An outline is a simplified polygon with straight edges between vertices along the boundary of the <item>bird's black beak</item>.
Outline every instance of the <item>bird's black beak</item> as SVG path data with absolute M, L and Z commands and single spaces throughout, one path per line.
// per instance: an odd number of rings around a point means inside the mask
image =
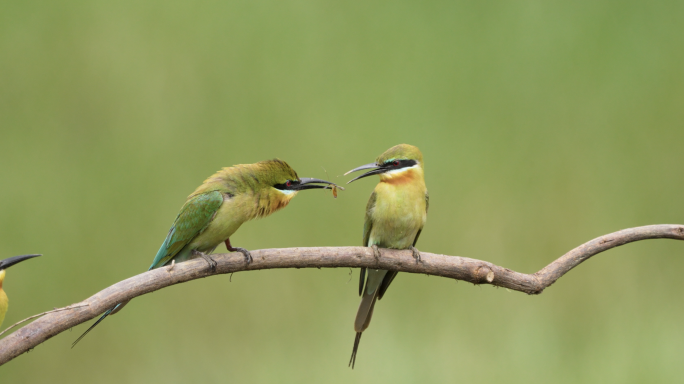
M 334 183 L 327 181 L 319 179 L 313 178 L 300 178 L 300 182 L 295 185 L 295 190 L 314 189 L 333 189 L 332 185 L 333 186 L 338 189 L 344 190 L 344 188 L 339 186 Z M 319 184 L 326 184 L 324 185 L 317 185 Z
M 6 269 L 13 265 L 17 264 L 25 260 L 36 257 L 41 256 L 40 254 L 31 254 L 27 255 L 23 255 L 11 257 L 0 261 L 0 270 Z
M 367 169 L 372 169 L 372 170 L 353 179 L 347 182 L 347 184 L 362 178 L 373 175 L 384 173 L 384 172 L 388 170 L 384 167 L 375 163 L 368 163 L 370 164 L 363 165 L 353 169 L 344 174 L 345 175 L 355 172 Z

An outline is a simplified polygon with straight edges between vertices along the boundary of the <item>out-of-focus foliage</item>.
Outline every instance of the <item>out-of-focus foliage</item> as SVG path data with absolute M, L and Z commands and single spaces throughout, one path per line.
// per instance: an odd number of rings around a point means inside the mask
M 410 143 L 424 151 L 431 212 L 417 248 L 427 251 L 483 259 L 523 272 L 534 272 L 568 250 L 599 235 L 632 226 L 684 222 L 684 2 L 600 1 L 548 2 L 368 1 L 63 1 L 22 1 L 0 3 L 0 258 L 25 253 L 42 253 L 46 256 L 8 271 L 5 287 L 11 300 L 6 325 L 39 312 L 82 300 L 106 286 L 146 270 L 187 194 L 220 167 L 277 157 L 288 161 L 302 177 L 337 178 L 345 171 L 368 162 L 393 144 Z M 624 246 L 590 260 L 538 296 L 419 275 L 401 274 L 376 309 L 373 324 L 364 335 L 355 370 L 346 368 L 354 336 L 352 324 L 357 307 L 357 270 L 350 278 L 348 269 L 259 271 L 211 278 L 175 286 L 134 300 L 122 313 L 108 319 L 72 351 L 68 346 L 87 325 L 60 335 L 0 368 L 1 383 L 201 383 L 222 382 L 305 383 L 576 382 L 671 383 L 683 379 L 684 329 L 684 243 L 660 239 Z M 354 183 L 335 200 L 328 191 L 303 191 L 286 209 L 265 220 L 246 223 L 232 239 L 234 245 L 251 248 L 360 245 L 364 205 L 377 178 Z

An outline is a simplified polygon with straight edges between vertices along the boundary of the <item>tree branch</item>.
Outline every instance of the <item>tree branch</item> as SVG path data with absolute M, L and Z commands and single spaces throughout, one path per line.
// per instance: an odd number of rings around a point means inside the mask
M 662 238 L 684 240 L 684 225 L 651 225 L 623 230 L 599 237 L 575 248 L 534 274 L 524 274 L 483 261 L 462 257 L 441 255 L 421 252 L 421 262 L 414 260 L 411 250 L 399 250 L 381 249 L 381 257 L 376 260 L 371 249 L 366 247 L 325 247 L 252 250 L 253 263 L 246 265 L 242 254 L 215 254 L 211 256 L 217 263 L 217 269 L 213 273 L 202 258 L 149 271 L 117 283 L 80 302 L 56 311 L 51 311 L 41 318 L 0 340 L 0 366 L 60 333 L 99 315 L 116 304 L 168 286 L 213 275 L 252 270 L 283 268 L 309 268 L 364 267 L 438 276 L 467 281 L 476 284 L 489 284 L 531 294 L 539 294 L 567 272 L 596 254 L 621 245 L 640 240 Z

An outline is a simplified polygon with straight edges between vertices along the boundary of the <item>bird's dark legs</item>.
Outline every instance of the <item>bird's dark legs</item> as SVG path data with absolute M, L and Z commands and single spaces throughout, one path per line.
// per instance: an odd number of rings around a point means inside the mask
M 416 261 L 417 262 L 422 262 L 420 252 L 413 246 L 412 245 L 410 249 L 412 250 L 413 256 Z
M 203 258 L 209 265 L 210 268 L 212 272 L 216 272 L 217 262 L 214 260 L 208 255 L 202 252 L 193 249 L 192 254 L 195 256 L 199 256 Z
M 229 252 L 236 252 L 236 251 L 240 252 L 244 255 L 246 263 L 249 264 L 253 261 L 253 259 L 250 252 L 247 250 L 243 248 L 239 247 L 232 247 L 230 241 L 230 239 L 226 239 L 225 242 L 226 247 Z

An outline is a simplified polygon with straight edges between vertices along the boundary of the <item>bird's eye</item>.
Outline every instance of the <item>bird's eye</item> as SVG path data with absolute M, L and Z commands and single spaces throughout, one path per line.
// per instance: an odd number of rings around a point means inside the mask
M 394 166 L 398 166 L 400 165 L 400 161 L 399 160 L 395 160 L 394 162 L 393 160 L 393 164 Z
M 292 184 L 293 183 L 289 180 L 287 180 L 285 184 L 286 187 L 290 187 Z

